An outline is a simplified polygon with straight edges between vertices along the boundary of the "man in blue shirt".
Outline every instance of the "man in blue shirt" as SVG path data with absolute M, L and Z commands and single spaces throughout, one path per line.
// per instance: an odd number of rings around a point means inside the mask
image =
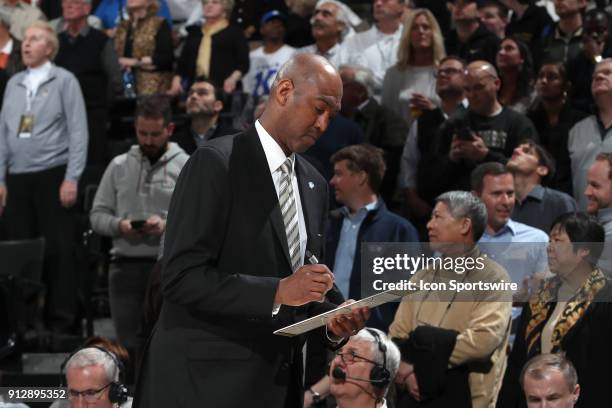
M 494 259 L 505 268 L 514 282 L 521 283 L 527 278 L 536 276 L 547 271 L 547 261 L 546 248 L 548 241 L 548 235 L 541 230 L 512 220 L 511 216 L 516 200 L 513 174 L 509 172 L 503 164 L 494 162 L 480 164 L 472 173 L 471 178 L 472 192 L 483 201 L 487 209 L 488 217 L 487 226 L 483 235 L 479 241 L 482 251 Z
M 361 299 L 361 242 L 418 242 L 418 235 L 411 223 L 388 210 L 379 195 L 379 191 L 385 171 L 385 165 L 382 149 L 369 145 L 361 144 L 345 147 L 332 156 L 331 161 L 334 165 L 334 174 L 330 183 L 334 187 L 336 200 L 345 206 L 331 212 L 327 233 L 326 253 L 328 257 L 326 264 L 333 270 L 336 283 L 345 298 Z M 376 327 L 386 332 L 394 316 L 398 303 L 389 303 L 371 310 L 371 316 L 367 323 L 368 327 Z

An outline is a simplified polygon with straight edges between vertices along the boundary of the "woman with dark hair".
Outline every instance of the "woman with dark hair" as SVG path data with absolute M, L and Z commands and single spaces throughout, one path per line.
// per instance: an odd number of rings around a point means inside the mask
M 585 118 L 586 114 L 571 108 L 568 97 L 571 85 L 568 79 L 565 67 L 562 62 L 556 61 L 554 62 L 544 62 L 538 73 L 535 85 L 537 96 L 535 102 L 527 113 L 536 128 L 540 138 L 541 145 L 552 155 L 556 162 L 556 175 L 550 186 L 572 195 L 571 163 L 568 148 L 568 138 L 569 130 L 579 121 Z M 581 195 L 584 192 L 576 192 Z
M 513 408 L 526 407 L 525 399 L 519 383 L 520 373 L 527 360 L 537 355 L 547 353 L 564 353 L 576 368 L 582 391 L 575 407 L 584 408 L 598 407 L 608 399 L 608 375 L 612 362 L 612 324 L 612 285 L 596 265 L 601 254 L 605 237 L 603 228 L 594 218 L 582 213 L 569 213 L 560 216 L 553 222 L 548 249 L 548 265 L 554 276 L 543 281 L 528 303 L 524 305 L 497 404 L 497 408 Z
M 520 113 L 525 113 L 529 107 L 532 101 L 533 65 L 533 60 L 531 54 L 527 45 L 521 41 L 512 37 L 508 37 L 501 42 L 496 57 L 496 63 L 501 79 L 501 86 L 498 97 L 501 104 Z

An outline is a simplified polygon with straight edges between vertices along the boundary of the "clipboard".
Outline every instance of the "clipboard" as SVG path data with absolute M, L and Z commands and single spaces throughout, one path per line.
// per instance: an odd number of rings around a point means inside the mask
M 326 325 L 328 320 L 335 316 L 343 314 L 350 314 L 354 308 L 366 307 L 373 308 L 389 302 L 398 300 L 410 292 L 405 290 L 389 290 L 365 298 L 350 304 L 338 307 L 334 309 L 277 330 L 273 332 L 276 335 L 288 337 L 293 337 Z

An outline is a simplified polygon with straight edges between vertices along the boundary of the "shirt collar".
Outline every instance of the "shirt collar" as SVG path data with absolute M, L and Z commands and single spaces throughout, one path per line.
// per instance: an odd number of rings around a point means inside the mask
M 527 197 L 530 197 L 535 199 L 539 201 L 542 201 L 544 197 L 545 191 L 544 187 L 538 184 L 528 193 Z
M 72 38 L 77 38 L 69 34 L 67 30 L 66 31 L 65 21 L 64 19 L 60 17 L 60 21 L 58 23 L 58 27 L 60 27 L 61 32 L 67 34 L 69 38 L 74 39 Z M 77 36 L 78 37 L 79 36 L 86 37 L 90 30 L 90 27 L 88 23 L 87 22 L 79 32 Z
M 261 124 L 259 120 L 255 121 L 255 127 L 261 144 L 263 148 L 270 170 L 271 174 L 277 171 L 287 158 L 287 157 L 278 143 L 264 128 Z M 293 160 L 293 167 L 295 167 L 295 160 Z
M 490 234 L 485 231 L 488 235 L 492 237 L 496 237 L 504 234 L 508 232 L 514 236 L 516 233 L 516 226 L 514 222 L 510 218 L 507 223 L 501 228 L 496 232 L 492 234 Z
M 598 210 L 597 214 L 597 218 L 600 222 L 600 223 L 604 224 L 609 222 L 612 221 L 612 208 L 606 208 Z
M 555 39 L 571 39 L 582 36 L 583 28 L 582 26 L 580 27 L 575 31 L 569 35 L 567 35 L 560 30 L 558 23 L 557 22 L 555 29 Z
M 52 63 L 48 60 L 47 62 L 38 67 L 32 68 L 27 68 L 27 73 L 30 75 L 41 75 L 48 74 L 52 67 Z
M 364 212 L 367 213 L 379 208 L 379 206 L 380 200 L 376 199 L 373 202 L 369 203 L 357 211 L 356 215 L 358 215 Z M 351 215 L 350 211 L 347 206 L 343 206 L 340 210 L 345 217 L 349 217 L 350 219 Z

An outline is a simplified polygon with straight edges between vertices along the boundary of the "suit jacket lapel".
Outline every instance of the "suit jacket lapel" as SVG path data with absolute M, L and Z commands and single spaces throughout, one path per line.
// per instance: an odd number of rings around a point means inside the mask
M 313 234 L 317 234 L 313 227 L 318 223 L 317 217 L 321 215 L 315 210 L 318 205 L 318 199 L 317 191 L 320 186 L 316 186 L 309 176 L 308 170 L 303 163 L 304 158 L 296 155 L 296 162 L 295 167 L 302 210 L 304 215 L 307 238 L 306 248 L 313 252 L 313 248 L 310 248 L 311 243 L 315 242 L 315 238 Z
M 259 192 L 255 205 L 261 208 L 269 214 L 269 218 L 276 236 L 282 249 L 289 266 L 289 271 L 291 268 L 291 263 L 285 229 L 275 187 L 270 172 L 269 166 L 262 146 L 259 139 L 256 129 L 253 125 L 249 130 L 245 132 L 247 137 L 247 148 L 245 153 L 249 154 L 242 159 L 251 164 L 249 173 L 251 185 L 254 191 Z

